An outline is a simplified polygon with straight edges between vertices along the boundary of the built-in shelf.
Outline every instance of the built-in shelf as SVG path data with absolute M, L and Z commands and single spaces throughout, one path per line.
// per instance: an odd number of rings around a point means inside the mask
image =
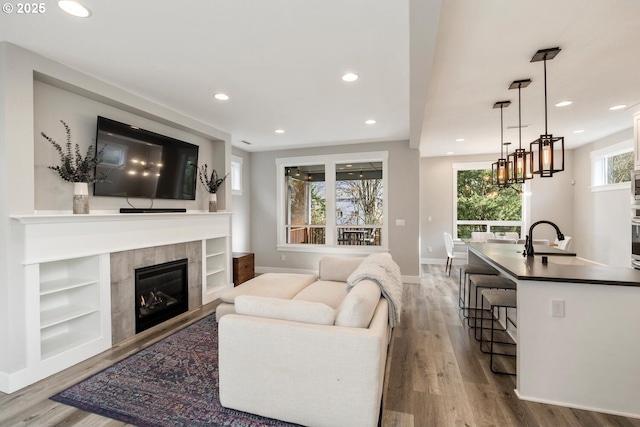
M 40 312 L 41 313 L 41 319 L 40 328 L 43 329 L 63 323 L 99 311 L 99 309 L 94 307 L 72 306 L 65 306 Z
M 40 287 L 40 295 L 46 295 L 58 292 L 69 290 L 75 288 L 92 285 L 99 283 L 95 279 L 89 278 L 66 278 L 62 279 L 58 279 L 44 282 L 41 282 Z
M 100 256 L 89 256 L 42 263 L 37 265 L 38 272 L 39 314 L 39 334 L 40 360 L 50 359 L 75 347 L 80 347 L 84 344 L 98 339 L 104 335 L 104 313 L 100 312 L 111 306 L 105 303 L 101 286 L 102 265 Z
M 205 240 L 203 244 L 204 261 L 203 270 L 203 303 L 212 301 L 219 296 L 220 292 L 228 288 L 232 287 L 230 264 L 231 256 L 228 237 L 219 237 Z

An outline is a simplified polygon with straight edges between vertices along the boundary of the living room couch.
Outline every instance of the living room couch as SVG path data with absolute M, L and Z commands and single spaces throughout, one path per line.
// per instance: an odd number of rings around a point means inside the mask
M 389 293 L 379 281 L 393 281 L 393 286 L 402 288 L 399 270 L 388 254 L 375 254 L 366 259 L 323 257 L 319 262 L 319 276 L 266 274 L 246 282 L 223 296 L 219 315 L 219 370 L 220 398 L 222 406 L 309 426 L 377 426 L 379 419 L 388 345 L 390 337 L 390 302 L 383 296 Z M 380 279 L 374 274 L 371 279 L 357 273 L 377 259 L 392 267 L 391 279 Z M 392 298 L 391 307 L 399 308 L 397 298 Z

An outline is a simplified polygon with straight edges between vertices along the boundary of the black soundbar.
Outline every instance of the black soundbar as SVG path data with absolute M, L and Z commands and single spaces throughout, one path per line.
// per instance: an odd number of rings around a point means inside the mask
M 186 212 L 186 208 L 120 208 L 120 213 L 182 213 Z

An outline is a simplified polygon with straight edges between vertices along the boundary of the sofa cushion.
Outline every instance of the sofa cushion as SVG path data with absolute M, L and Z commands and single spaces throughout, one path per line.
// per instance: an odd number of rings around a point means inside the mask
M 323 303 L 335 309 L 337 309 L 347 294 L 347 284 L 343 282 L 319 280 L 305 288 L 292 299 L 298 300 Z
M 252 295 L 278 298 L 291 299 L 304 288 L 318 279 L 315 275 L 307 274 L 281 273 L 265 273 L 247 281 L 240 285 L 226 292 L 221 295 L 221 301 L 233 304 L 237 296 L 242 295 Z
M 363 257 L 354 258 L 336 257 L 325 256 L 320 259 L 319 264 L 319 280 L 346 282 L 348 277 L 351 275 L 364 259 Z
M 381 295 L 380 287 L 374 282 L 370 280 L 362 280 L 353 287 L 348 293 L 337 310 L 336 316 L 335 325 L 340 326 L 364 328 L 368 327 L 371 321 L 374 312 L 379 302 Z
M 235 301 L 235 311 L 238 314 L 308 323 L 327 325 L 334 325 L 336 311 L 328 305 L 316 302 L 266 297 L 243 295 L 239 295 Z

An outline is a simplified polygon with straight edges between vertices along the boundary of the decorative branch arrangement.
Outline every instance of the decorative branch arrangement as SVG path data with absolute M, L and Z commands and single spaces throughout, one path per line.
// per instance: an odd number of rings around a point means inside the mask
M 60 165 L 56 166 L 48 166 L 48 168 L 57 172 L 64 181 L 75 183 L 85 183 L 90 184 L 96 182 L 105 182 L 107 178 L 106 173 L 102 173 L 98 176 L 95 176 L 95 169 L 96 165 L 102 162 L 101 157 L 104 147 L 98 152 L 96 156 L 93 155 L 94 148 L 93 144 L 89 146 L 84 157 L 81 154 L 79 145 L 75 143 L 75 149 L 72 153 L 71 140 L 71 132 L 69 126 L 62 120 L 60 120 L 66 131 L 66 150 L 52 138 L 41 132 L 42 136 L 53 145 L 60 157 Z
M 208 167 L 205 163 L 199 170 L 199 177 L 201 182 L 208 192 L 212 194 L 215 194 L 223 183 L 229 174 L 228 174 L 221 178 L 219 178 L 217 173 L 214 168 L 209 178 Z

